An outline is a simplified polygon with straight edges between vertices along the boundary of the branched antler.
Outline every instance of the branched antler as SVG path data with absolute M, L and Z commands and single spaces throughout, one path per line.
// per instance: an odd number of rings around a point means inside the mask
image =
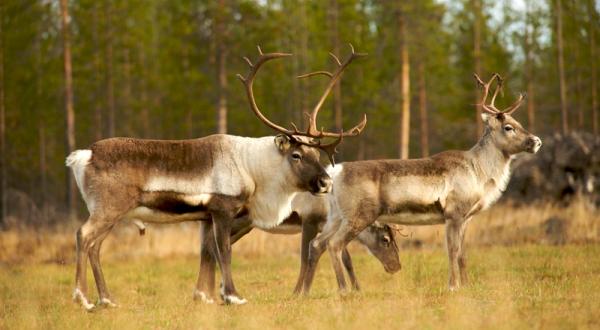
M 243 59 L 248 63 L 250 70 L 246 77 L 239 74 L 237 75 L 244 85 L 250 104 L 251 109 L 260 120 L 273 129 L 282 133 L 288 136 L 298 143 L 312 147 L 318 148 L 326 152 L 332 165 L 334 165 L 334 155 L 337 151 L 336 148 L 345 136 L 355 136 L 361 133 L 367 122 L 365 114 L 362 121 L 352 129 L 338 133 L 326 132 L 323 129 L 317 130 L 317 115 L 322 105 L 334 86 L 339 80 L 344 70 L 355 58 L 367 55 L 355 52 L 351 44 L 351 54 L 349 58 L 342 63 L 336 56 L 330 53 L 338 65 L 338 69 L 332 73 L 325 71 L 318 71 L 299 76 L 299 78 L 303 78 L 318 75 L 325 75 L 329 77 L 330 81 L 324 93 L 310 115 L 306 114 L 309 120 L 308 128 L 304 131 L 300 131 L 294 123 L 291 123 L 292 129 L 287 129 L 272 122 L 263 115 L 256 103 L 253 92 L 253 83 L 256 75 L 262 64 L 270 60 L 283 57 L 291 56 L 291 54 L 285 53 L 263 53 L 260 47 L 258 47 L 259 56 L 255 63 L 246 57 Z M 328 144 L 322 144 L 321 139 L 327 137 L 336 138 L 336 140 Z M 294 136 L 302 136 L 312 138 L 307 142 L 302 139 L 294 138 Z
M 488 82 L 486 84 L 475 72 L 474 76 L 478 84 L 483 90 L 483 96 L 481 102 L 479 103 L 485 111 L 491 114 L 497 114 L 501 113 L 506 114 L 511 114 L 519 108 L 526 95 L 520 92 L 518 99 L 510 106 L 503 110 L 497 109 L 495 105 L 495 100 L 499 92 L 502 92 L 502 89 L 504 80 L 498 73 L 494 73 Z M 487 99 L 491 85 L 492 85 L 495 79 L 496 83 L 496 87 L 493 95 L 489 105 L 485 103 Z
M 320 131 L 317 128 L 316 121 L 318 113 L 326 99 L 335 85 L 340 79 L 344 71 L 354 59 L 368 55 L 363 53 L 356 53 L 354 48 L 350 43 L 351 55 L 342 63 L 337 56 L 330 52 L 329 54 L 335 61 L 338 67 L 333 73 L 326 71 L 316 71 L 298 76 L 298 78 L 306 78 L 318 75 L 323 75 L 330 78 L 329 82 L 326 88 L 318 102 L 313 109 L 310 115 L 307 114 L 309 122 L 306 132 L 312 135 L 318 135 L 322 137 L 337 137 L 340 133 L 332 133 Z M 365 126 L 367 121 L 365 113 L 362 121 L 351 129 L 342 132 L 343 137 L 349 136 L 355 136 L 361 133 Z

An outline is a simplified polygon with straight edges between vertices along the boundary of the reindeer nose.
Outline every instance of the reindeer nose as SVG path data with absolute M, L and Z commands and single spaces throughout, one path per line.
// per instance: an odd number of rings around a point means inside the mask
M 321 192 L 325 192 L 327 193 L 331 191 L 332 184 L 332 180 L 329 176 L 319 177 L 317 184 L 320 191 Z

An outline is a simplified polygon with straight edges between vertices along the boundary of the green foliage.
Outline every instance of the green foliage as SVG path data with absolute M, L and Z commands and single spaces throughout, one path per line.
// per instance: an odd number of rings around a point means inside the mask
M 215 17 L 222 17 L 225 23 L 224 41 L 227 52 L 227 96 L 229 132 L 236 135 L 259 136 L 274 133 L 258 121 L 250 111 L 241 85 L 234 74 L 249 70 L 241 56 L 256 57 L 255 45 L 261 45 L 264 52 L 279 51 L 293 52 L 296 56 L 268 64 L 258 77 L 255 90 L 258 103 L 268 117 L 286 126 L 291 121 L 302 124 L 304 115 L 319 99 L 326 82 L 320 77 L 298 81 L 294 76 L 310 71 L 335 68 L 327 53 L 331 49 L 329 1 L 305 0 L 229 0 L 221 13 L 216 1 L 166 0 L 97 1 L 89 0 L 70 0 L 77 147 L 85 148 L 95 141 L 97 130 L 107 137 L 108 86 L 111 80 L 115 91 L 116 135 L 149 138 L 176 139 L 206 136 L 216 131 L 216 105 L 218 92 L 215 29 Z M 40 202 L 57 203 L 64 193 L 64 128 L 63 72 L 60 12 L 57 1 L 25 0 L 4 0 L 4 54 L 9 186 L 27 192 Z M 408 20 L 408 44 L 411 60 L 412 110 L 411 155 L 419 155 L 417 64 L 423 61 L 427 75 L 427 103 L 429 111 L 431 148 L 433 153 L 449 148 L 466 148 L 473 144 L 475 137 L 473 34 L 473 1 L 445 2 L 426 0 L 401 3 Z M 365 112 L 369 120 L 366 131 L 361 137 L 346 140 L 343 146 L 345 161 L 357 158 L 359 138 L 364 140 L 366 158 L 396 157 L 399 121 L 400 87 L 397 78 L 400 67 L 397 15 L 398 3 L 372 0 L 338 0 L 338 26 L 341 58 L 348 54 L 347 42 L 370 56 L 358 60 L 348 69 L 342 82 L 342 101 L 345 127 L 353 126 Z M 535 33 L 533 47 L 537 113 L 542 133 L 549 133 L 559 126 L 559 109 L 553 1 L 532 1 L 530 20 L 526 21 L 523 8 L 512 8 L 510 4 L 482 0 L 482 75 L 498 72 L 510 77 L 501 106 L 511 101 L 516 92 L 525 88 L 523 64 L 524 26 L 531 26 Z M 579 109 L 588 116 L 591 103 L 589 67 L 592 61 L 588 38 L 592 28 L 598 40 L 598 25 L 587 1 L 563 1 L 565 48 L 569 103 L 573 117 Z M 42 143 L 46 153 L 48 194 L 44 196 L 37 190 L 41 179 L 40 150 Z M 328 99 L 321 114 L 321 125 L 333 128 L 332 102 Z M 589 129 L 592 123 L 586 119 L 578 128 Z M 40 141 L 39 127 L 44 127 L 45 139 Z M 96 111 L 102 114 L 100 122 L 95 118 Z M 112 46 L 112 61 L 107 52 Z

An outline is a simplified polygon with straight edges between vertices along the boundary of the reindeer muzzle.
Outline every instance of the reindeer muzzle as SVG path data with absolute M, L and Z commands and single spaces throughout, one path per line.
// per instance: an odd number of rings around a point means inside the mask
M 540 138 L 536 136 L 533 136 L 527 140 L 526 151 L 534 154 L 538 152 L 542 145 L 542 142 Z

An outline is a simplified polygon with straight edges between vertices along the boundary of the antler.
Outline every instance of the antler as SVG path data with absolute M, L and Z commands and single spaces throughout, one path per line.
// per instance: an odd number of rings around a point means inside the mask
M 262 65 L 267 61 L 279 58 L 291 56 L 293 54 L 285 53 L 270 53 L 264 54 L 259 46 L 257 46 L 259 56 L 255 63 L 252 63 L 248 57 L 243 57 L 250 67 L 250 71 L 245 78 L 241 74 L 237 74 L 237 77 L 241 80 L 245 87 L 248 99 L 250 103 L 250 107 L 257 117 L 268 126 L 286 135 L 292 135 L 295 133 L 270 121 L 262 114 L 257 105 L 253 93 L 253 84 L 255 76 Z
M 525 97 L 525 94 L 521 93 L 519 94 L 519 98 L 510 106 L 503 110 L 497 109 L 494 103 L 496 98 L 499 91 L 502 91 L 503 79 L 498 73 L 494 73 L 488 82 L 484 83 L 482 79 L 474 72 L 474 76 L 478 84 L 482 87 L 483 91 L 483 96 L 480 104 L 485 111 L 491 114 L 497 114 L 501 113 L 506 114 L 511 114 L 519 108 L 521 104 Z M 489 105 L 485 103 L 488 96 L 490 87 L 494 80 L 497 81 L 495 90 Z
M 351 51 L 350 56 L 342 63 L 337 56 L 330 52 L 328 53 L 334 60 L 337 65 L 337 69 L 333 73 L 328 71 L 317 71 L 297 76 L 301 79 L 319 75 L 323 75 L 329 77 L 329 82 L 321 97 L 313 109 L 311 114 L 305 113 L 309 121 L 307 128 L 303 135 L 319 138 L 328 137 L 336 137 L 337 139 L 329 144 L 323 145 L 319 142 L 317 147 L 326 152 L 332 165 L 335 166 L 334 155 L 338 152 L 336 148 L 341 142 L 344 136 L 355 136 L 361 133 L 367 122 L 366 114 L 363 115 L 363 119 L 357 125 L 350 129 L 345 131 L 343 130 L 339 133 L 326 132 L 322 129 L 318 131 L 317 124 L 317 116 L 322 106 L 336 83 L 338 83 L 344 71 L 354 59 L 368 55 L 364 53 L 356 53 L 352 44 L 349 44 Z M 294 129 L 298 131 L 295 125 Z
M 336 165 L 335 164 L 333 155 L 337 152 L 336 148 L 345 136 L 355 136 L 361 133 L 366 124 L 366 114 L 360 123 L 348 131 L 342 131 L 338 133 L 325 132 L 317 129 L 316 119 L 319 111 L 326 98 L 334 86 L 339 81 L 344 69 L 356 58 L 367 54 L 355 53 L 354 48 L 350 45 L 352 53 L 348 59 L 342 64 L 334 54 L 330 54 L 338 64 L 338 69 L 333 73 L 325 71 L 319 71 L 299 76 L 301 78 L 322 74 L 330 77 L 330 81 L 324 93 L 310 115 L 306 114 L 309 118 L 309 125 L 306 131 L 300 131 L 292 121 L 292 130 L 287 129 L 272 122 L 263 115 L 257 105 L 253 93 L 253 82 L 257 72 L 264 63 L 270 60 L 283 57 L 291 56 L 291 54 L 285 53 L 270 53 L 264 54 L 259 46 L 257 46 L 259 56 L 254 64 L 245 56 L 244 59 L 251 69 L 245 78 L 240 74 L 237 75 L 244 85 L 250 104 L 251 110 L 255 113 L 258 118 L 268 126 L 288 136 L 298 143 L 308 146 L 318 148 L 326 152 L 332 165 Z M 322 144 L 320 139 L 326 137 L 334 137 L 338 139 L 328 144 Z M 304 136 L 314 139 L 307 142 L 296 138 L 293 136 Z
M 318 75 L 324 75 L 330 78 L 330 80 L 323 94 L 314 108 L 310 115 L 306 114 L 308 116 L 309 122 L 306 132 L 308 136 L 330 137 L 349 136 L 355 136 L 361 133 L 367 122 L 366 114 L 364 114 L 361 122 L 349 130 L 338 133 L 324 132 L 322 128 L 319 132 L 316 125 L 317 116 L 324 102 L 337 82 L 338 83 L 344 71 L 354 59 L 368 55 L 364 53 L 356 53 L 352 44 L 349 44 L 351 51 L 350 56 L 342 63 L 337 56 L 330 52 L 329 54 L 335 61 L 338 67 L 333 73 L 326 71 L 316 71 L 298 76 L 298 78 L 306 78 Z

